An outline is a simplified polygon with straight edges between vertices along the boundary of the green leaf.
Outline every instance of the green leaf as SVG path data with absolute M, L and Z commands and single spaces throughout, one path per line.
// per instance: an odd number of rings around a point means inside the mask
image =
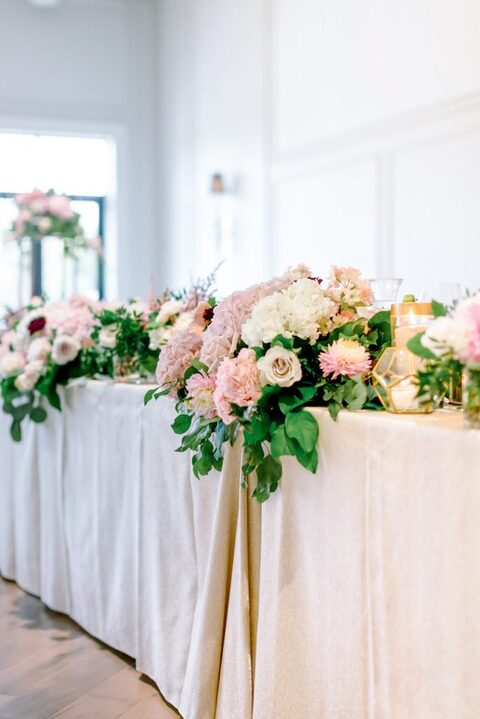
M 283 347 L 288 350 L 293 350 L 294 342 L 293 338 L 287 338 L 280 334 L 273 338 L 271 345 L 272 347 L 279 346 Z
M 173 431 L 177 434 L 183 434 L 189 430 L 192 423 L 192 415 L 186 414 L 179 414 L 175 419 L 172 425 Z
M 446 306 L 442 303 L 439 302 L 435 300 L 432 300 L 432 311 L 435 318 L 443 316 L 446 316 L 448 313 Z
M 208 372 L 208 366 L 201 362 L 198 358 L 193 358 L 191 367 L 192 365 L 198 372 L 202 371 L 206 373 Z
M 294 394 L 287 394 L 279 403 L 279 407 L 282 413 L 286 414 L 292 410 L 309 402 L 314 398 L 317 393 L 317 388 L 314 386 L 305 386 L 297 389 Z
M 304 410 L 292 412 L 286 415 L 285 425 L 285 429 L 287 437 L 296 440 L 302 449 L 306 452 L 311 452 L 316 446 L 319 434 L 319 428 L 316 419 L 308 412 Z
M 361 378 L 353 379 L 348 383 L 344 397 L 346 403 L 350 411 L 358 411 L 363 407 L 367 400 L 367 389 Z
M 341 404 L 335 401 L 332 401 L 328 403 L 327 407 L 330 415 L 335 422 L 341 409 Z
M 40 406 L 35 406 L 30 412 L 29 416 L 32 421 L 36 423 L 41 423 L 45 421 L 47 417 L 47 413 L 45 409 Z
M 415 335 L 407 341 L 407 348 L 414 354 L 424 359 L 431 360 L 436 360 L 437 358 L 435 354 L 429 349 L 422 344 L 422 338 L 426 332 L 422 332 Z
M 260 462 L 256 469 L 257 479 L 257 485 L 252 495 L 260 502 L 264 502 L 277 488 L 282 475 L 282 467 L 280 462 L 269 454 Z
M 14 420 L 11 425 L 10 428 L 10 432 L 12 439 L 16 442 L 20 442 L 22 438 L 21 424 L 18 420 Z
M 316 449 L 315 449 L 310 452 L 304 452 L 300 450 L 295 453 L 295 456 L 302 466 L 314 474 L 317 470 L 318 466 L 318 453 Z
M 244 441 L 245 445 L 249 445 L 264 441 L 268 437 L 271 424 L 270 416 L 265 412 L 261 412 L 258 414 L 254 414 L 244 428 Z
M 276 428 L 272 434 L 271 439 L 271 453 L 273 457 L 277 457 L 289 455 L 293 455 L 294 453 L 290 447 L 287 438 L 285 430 L 285 425 L 281 424 Z
M 368 327 L 374 328 L 385 323 L 390 323 L 391 316 L 391 312 L 388 310 L 383 310 L 372 316 L 368 322 Z
M 264 451 L 261 442 L 253 445 L 247 446 L 244 449 L 244 456 L 246 461 L 244 465 L 245 470 L 244 471 L 245 474 L 249 474 L 254 471 L 258 464 L 262 461 L 264 456 Z
M 48 392 L 47 397 L 48 401 L 52 407 L 61 412 L 61 402 L 60 397 L 57 391 L 55 386 L 51 386 Z
M 156 391 L 157 393 L 157 388 L 152 388 L 154 389 L 150 389 L 145 393 L 144 398 L 144 406 L 145 406 L 154 398 Z

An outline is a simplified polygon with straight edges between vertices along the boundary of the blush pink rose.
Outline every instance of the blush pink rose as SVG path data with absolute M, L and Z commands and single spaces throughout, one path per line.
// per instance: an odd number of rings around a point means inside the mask
M 232 404 L 244 407 L 254 406 L 258 401 L 261 395 L 261 386 L 254 351 L 244 347 L 236 358 L 225 358 L 219 367 L 216 380 L 216 387 L 213 396 L 217 412 L 226 425 L 235 420 L 231 407 Z

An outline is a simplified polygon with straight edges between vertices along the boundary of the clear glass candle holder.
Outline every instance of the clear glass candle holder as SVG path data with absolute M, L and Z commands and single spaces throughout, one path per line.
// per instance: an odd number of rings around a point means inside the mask
M 397 349 L 406 349 L 408 341 L 417 334 L 426 330 L 428 326 L 434 319 L 431 302 L 402 302 L 391 305 L 391 316 L 392 342 Z
M 399 290 L 404 279 L 398 278 L 373 278 L 368 280 L 372 288 L 374 299 L 373 305 L 377 311 L 384 309 L 390 310 L 392 304 L 396 302 Z
M 414 355 L 407 349 L 386 348 L 378 360 L 372 372 L 372 382 L 376 393 L 385 409 L 389 412 L 397 414 L 423 414 L 432 412 L 435 408 L 434 404 L 421 402 L 418 398 L 418 381 L 417 374 L 422 364 L 422 360 Z
M 134 356 L 120 357 L 114 354 L 113 363 L 113 377 L 115 382 L 132 383 L 138 383 L 141 379 L 140 362 L 138 356 Z

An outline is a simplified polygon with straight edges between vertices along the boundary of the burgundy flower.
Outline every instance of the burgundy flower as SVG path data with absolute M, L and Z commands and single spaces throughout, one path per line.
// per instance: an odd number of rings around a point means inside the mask
M 203 317 L 204 321 L 208 323 L 212 320 L 214 312 L 214 307 L 210 307 L 205 309 L 203 313 Z
M 46 317 L 37 317 L 30 322 L 28 326 L 28 330 L 31 335 L 44 329 L 46 325 Z
M 323 279 L 318 277 L 308 277 L 308 279 L 315 281 L 320 285 L 323 281 Z

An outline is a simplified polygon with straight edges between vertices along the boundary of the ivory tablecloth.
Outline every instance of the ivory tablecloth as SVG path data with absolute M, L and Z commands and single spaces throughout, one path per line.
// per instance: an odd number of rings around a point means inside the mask
M 46 425 L 28 425 L 21 446 L 8 438 L 6 416 L 0 419 L 0 573 L 40 597 L 52 608 L 67 613 L 95 636 L 136 658 L 138 668 L 154 679 L 165 696 L 188 719 L 478 719 L 480 715 L 480 433 L 461 429 L 461 415 L 439 412 L 429 417 L 399 418 L 377 413 L 342 414 L 334 424 L 323 410 L 313 411 L 320 424 L 320 466 L 314 477 L 288 458 L 280 490 L 260 509 L 240 488 L 240 447 L 229 450 L 223 472 L 198 481 L 192 477 L 188 456 L 173 452 L 178 442 L 169 427 L 174 409 L 167 398 L 143 408 L 143 388 L 91 382 L 66 391 L 64 414 L 50 412 Z

